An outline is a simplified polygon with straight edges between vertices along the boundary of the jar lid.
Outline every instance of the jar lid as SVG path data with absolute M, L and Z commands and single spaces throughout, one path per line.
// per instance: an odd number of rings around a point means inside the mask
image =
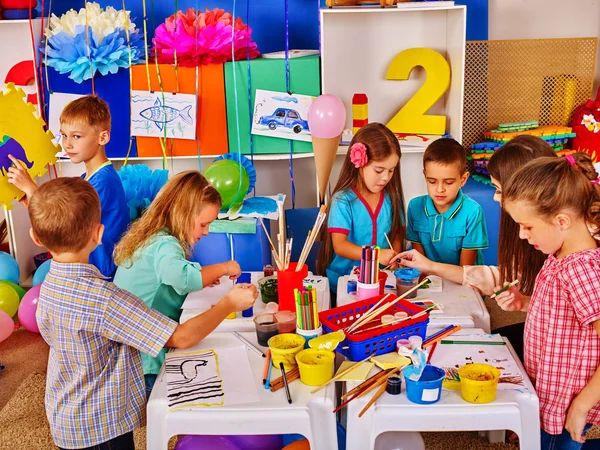
M 419 270 L 411 268 L 404 268 L 400 269 L 397 269 L 394 273 L 395 278 L 399 278 L 404 281 L 412 280 L 420 277 L 421 273 Z

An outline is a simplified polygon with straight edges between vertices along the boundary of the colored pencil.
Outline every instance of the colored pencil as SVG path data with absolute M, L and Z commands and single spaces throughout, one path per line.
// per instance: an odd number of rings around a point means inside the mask
M 451 329 L 453 329 L 454 325 L 450 325 L 445 328 L 437 332 L 430 336 L 426 337 L 426 338 L 423 342 L 423 344 L 425 344 L 432 339 L 436 338 L 437 337 L 443 333 Z
M 267 352 L 267 356 L 265 361 L 265 365 L 263 375 L 263 385 L 267 384 L 266 383 L 267 376 L 269 367 L 271 364 L 271 353 L 270 348 Z
M 427 343 L 422 345 L 423 348 L 426 348 L 440 341 L 444 338 L 462 329 L 462 326 L 458 325 L 453 328 L 453 329 L 449 330 L 433 339 L 429 339 Z
M 430 362 L 434 352 L 437 347 L 438 343 L 436 343 L 438 342 L 434 343 L 430 351 L 429 352 L 426 362 L 428 365 Z
M 489 298 L 494 298 L 498 295 L 502 293 L 519 283 L 519 281 L 518 279 L 508 284 L 498 291 L 497 291 Z
M 280 362 L 279 366 L 281 371 L 284 384 L 286 393 L 286 396 L 289 404 L 292 404 L 292 399 L 290 393 L 288 381 L 286 377 L 286 375 L 283 362 Z

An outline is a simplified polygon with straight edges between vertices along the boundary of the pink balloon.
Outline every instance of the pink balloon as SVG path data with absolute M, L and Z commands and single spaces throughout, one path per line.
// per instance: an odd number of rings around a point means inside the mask
M 340 136 L 345 128 L 346 118 L 346 110 L 342 101 L 334 95 L 329 94 L 325 94 L 316 98 L 310 106 L 307 119 L 311 135 L 318 138 L 332 138 Z
M 1 342 L 8 338 L 12 334 L 15 325 L 11 317 L 7 315 L 4 311 L 0 310 L 0 342 Z
M 41 284 L 33 287 L 26 293 L 20 303 L 18 311 L 18 318 L 21 325 L 28 330 L 32 332 L 39 333 L 39 329 L 37 325 L 36 316 L 37 306 L 40 294 Z

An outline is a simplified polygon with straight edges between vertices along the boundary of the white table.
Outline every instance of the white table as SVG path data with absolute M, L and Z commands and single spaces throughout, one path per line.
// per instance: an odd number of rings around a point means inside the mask
M 433 311 L 429 316 L 429 327 L 443 327 L 449 325 L 460 325 L 464 328 L 479 328 L 488 333 L 490 332 L 490 316 L 481 296 L 477 291 L 470 287 L 457 284 L 447 280 L 442 281 L 443 292 L 431 292 L 427 289 L 417 291 L 417 300 L 430 300 L 443 306 L 443 312 Z M 337 292 L 337 305 L 342 306 L 356 301 L 356 297 L 347 293 L 347 284 L 350 276 L 343 276 L 338 279 Z M 386 283 L 386 293 L 396 293 L 394 276 L 390 274 Z
M 443 390 L 439 402 L 427 405 L 413 404 L 406 396 L 406 385 L 402 379 L 402 393 L 394 396 L 385 392 L 359 420 L 358 415 L 372 397 L 372 393 L 348 403 L 347 412 L 347 450 L 373 450 L 377 435 L 390 431 L 466 431 L 511 430 L 518 434 L 521 450 L 539 450 L 540 446 L 539 402 L 533 386 L 527 376 L 525 371 L 508 340 L 504 338 L 507 346 L 524 376 L 524 381 L 528 391 L 521 392 L 514 390 L 498 390 L 496 399 L 493 403 L 477 405 L 466 402 L 461 397 L 460 391 L 451 391 Z M 452 336 L 463 334 L 484 334 L 482 329 L 469 329 L 461 331 Z M 356 386 L 357 382 L 346 383 L 348 390 Z
M 200 291 L 189 293 L 186 299 L 182 306 L 183 311 L 180 320 L 180 324 L 208 310 L 230 291 L 233 286 L 233 282 L 227 277 L 222 277 L 220 285 L 212 287 L 208 287 Z M 243 317 L 241 312 L 237 312 L 236 319 L 225 320 L 213 331 L 220 332 L 230 332 L 234 331 L 243 332 L 255 332 L 255 327 L 253 318 L 265 311 L 265 305 L 262 301 L 259 288 L 259 295 L 253 308 L 253 317 Z M 328 278 L 310 274 L 304 281 L 304 284 L 314 286 L 317 290 L 317 297 L 318 311 L 322 311 L 330 308 L 331 300 Z M 263 277 L 263 272 L 251 272 L 251 282 L 258 287 L 257 280 Z
M 334 408 L 334 382 L 314 395 L 309 393 L 312 388 L 301 383 L 299 379 L 289 383 L 293 404 L 288 404 L 284 388 L 274 392 L 263 389 L 262 378 L 265 359 L 248 349 L 248 355 L 259 397 L 259 402 L 239 405 L 199 408 L 169 412 L 166 394 L 167 386 L 163 364 L 147 406 L 147 450 L 167 450 L 169 438 L 175 435 L 187 434 L 206 435 L 249 435 L 300 434 L 308 439 L 312 450 L 337 450 L 337 432 L 335 416 L 332 412 Z M 240 341 L 232 333 L 216 333 L 209 336 L 196 346 L 185 351 L 190 351 L 240 345 Z M 258 347 L 255 333 L 244 333 L 243 336 Z M 279 376 L 277 371 L 272 370 L 272 380 Z

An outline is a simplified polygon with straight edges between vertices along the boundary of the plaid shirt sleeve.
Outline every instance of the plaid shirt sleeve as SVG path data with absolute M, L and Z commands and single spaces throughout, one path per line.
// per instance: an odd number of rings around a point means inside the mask
M 571 264 L 567 266 L 567 270 L 563 274 L 563 279 L 568 288 L 569 294 L 569 299 L 572 305 L 578 320 L 581 325 L 588 325 L 600 319 L 600 260 L 591 257 L 583 259 L 577 264 Z
M 148 307 L 143 301 L 126 291 L 116 288 L 115 289 L 106 308 L 103 321 L 102 333 L 105 338 L 128 345 L 155 358 L 174 332 L 178 324 L 174 321 L 155 310 Z

